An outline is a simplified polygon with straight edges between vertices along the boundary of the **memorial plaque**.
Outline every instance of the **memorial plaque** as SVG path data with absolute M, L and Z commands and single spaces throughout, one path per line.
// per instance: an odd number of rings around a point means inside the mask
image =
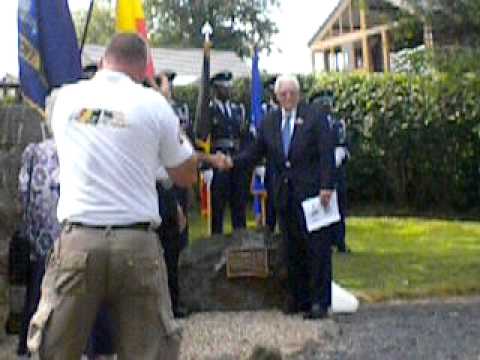
M 268 248 L 257 248 L 245 248 L 229 249 L 227 253 L 227 260 L 226 264 L 227 276 L 228 278 L 243 277 L 256 277 L 265 278 L 269 276 L 268 257 Z

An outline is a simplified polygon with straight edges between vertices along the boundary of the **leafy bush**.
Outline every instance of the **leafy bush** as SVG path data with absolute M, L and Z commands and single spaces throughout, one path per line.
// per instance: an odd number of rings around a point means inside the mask
M 478 206 L 479 196 L 480 124 L 480 104 L 476 99 L 480 91 L 480 82 L 477 77 L 467 74 L 457 78 L 447 74 L 436 73 L 426 76 L 396 74 L 324 76 L 317 78 L 313 90 L 324 87 L 332 87 L 337 95 L 336 112 L 349 123 L 353 158 L 349 165 L 349 174 L 351 199 L 358 202 L 373 201 L 422 210 L 431 209 L 467 210 Z

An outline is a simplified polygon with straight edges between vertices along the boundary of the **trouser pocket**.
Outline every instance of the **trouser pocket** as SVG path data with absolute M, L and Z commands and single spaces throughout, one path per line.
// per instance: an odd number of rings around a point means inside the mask
M 79 295 L 87 293 L 87 278 L 86 274 L 88 257 L 88 253 L 81 251 L 70 251 L 63 253 L 59 256 L 56 268 L 55 281 L 55 289 L 58 295 Z
M 157 295 L 159 292 L 159 274 L 160 258 L 157 256 L 150 256 L 128 255 L 125 258 L 124 286 L 123 291 L 125 295 L 136 296 L 142 296 Z

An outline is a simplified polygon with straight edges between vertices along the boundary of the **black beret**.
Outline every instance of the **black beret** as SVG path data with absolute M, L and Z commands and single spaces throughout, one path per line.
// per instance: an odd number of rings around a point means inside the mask
M 335 100 L 335 95 L 333 91 L 329 89 L 322 89 L 312 94 L 309 99 L 309 102 L 312 103 L 316 102 L 317 103 L 324 103 L 333 104 Z
M 210 83 L 213 85 L 223 86 L 227 87 L 232 85 L 233 74 L 229 71 L 223 71 L 218 73 L 217 73 L 213 76 L 210 79 Z
M 278 75 L 274 75 L 266 80 L 263 84 L 264 88 L 271 90 L 273 93 L 275 85 Z

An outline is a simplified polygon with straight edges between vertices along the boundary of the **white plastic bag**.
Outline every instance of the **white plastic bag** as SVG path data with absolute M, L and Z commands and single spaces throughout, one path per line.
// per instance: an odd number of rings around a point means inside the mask
M 353 313 L 357 311 L 359 306 L 359 302 L 357 298 L 353 294 L 349 292 L 332 281 L 332 313 Z

